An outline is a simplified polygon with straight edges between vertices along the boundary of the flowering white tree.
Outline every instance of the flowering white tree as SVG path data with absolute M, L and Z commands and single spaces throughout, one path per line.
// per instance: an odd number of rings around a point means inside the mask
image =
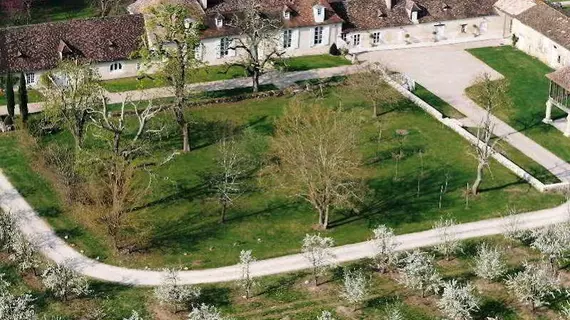
M 252 250 L 242 250 L 240 254 L 240 268 L 241 274 L 239 283 L 245 292 L 245 298 L 248 299 L 251 297 L 251 292 L 253 288 L 256 284 L 255 280 L 252 278 L 250 270 L 251 263 L 256 261 L 252 254 Z
M 359 270 L 355 271 L 346 270 L 344 273 L 343 289 L 341 293 L 341 297 L 348 301 L 349 303 L 353 304 L 355 312 L 357 309 L 359 304 L 361 304 L 366 298 L 368 294 L 369 284 L 369 279 L 365 276 L 363 272 Z
M 193 308 L 188 317 L 189 320 L 230 320 L 225 317 L 223 317 L 220 311 L 215 307 L 210 305 L 202 304 L 194 308 Z
M 161 285 L 154 290 L 154 295 L 160 304 L 168 305 L 173 307 L 175 313 L 182 309 L 187 309 L 192 301 L 196 300 L 200 296 L 201 292 L 199 287 L 188 285 L 179 285 L 179 271 L 175 269 L 165 269 L 163 279 Z
M 33 300 L 32 295 L 26 294 L 19 296 L 14 295 L 9 292 L 10 283 L 4 280 L 4 274 L 0 274 L 0 320 L 35 320 L 38 319 L 32 304 Z
M 35 273 L 40 264 L 40 261 L 37 255 L 37 250 L 35 245 L 30 242 L 26 240 L 22 234 L 16 232 L 12 237 L 9 245 L 10 253 L 9 258 L 18 264 L 18 269 L 23 272 L 31 269 Z
M 443 290 L 441 298 L 437 303 L 438 306 L 444 315 L 451 320 L 469 320 L 473 319 L 472 313 L 479 310 L 479 300 L 473 293 L 474 287 L 470 284 L 461 285 L 454 279 L 443 284 Z
M 446 260 L 450 260 L 451 256 L 461 251 L 461 242 L 457 239 L 455 230 L 453 232 L 453 228 L 456 224 L 453 219 L 445 219 L 441 218 L 434 226 L 434 229 L 436 229 L 440 241 L 441 242 L 434 247 L 436 251 L 445 256 Z
M 320 234 L 312 235 L 307 234 L 303 240 L 302 251 L 305 258 L 311 263 L 315 287 L 319 285 L 318 281 L 318 277 L 324 274 L 328 268 L 332 266 L 334 262 L 334 255 L 331 249 L 334 245 L 334 240 L 329 237 L 321 237 Z
M 8 249 L 11 241 L 14 236 L 15 232 L 15 228 L 14 223 L 10 216 L 5 213 L 0 211 L 0 249 Z
M 499 278 L 504 275 L 507 269 L 503 256 L 501 252 L 496 246 L 492 247 L 484 242 L 483 244 L 478 247 L 477 252 L 475 259 L 474 272 L 477 276 L 486 280 L 495 280 Z
M 320 316 L 317 316 L 317 320 L 335 320 L 331 313 L 331 312 L 325 310 L 324 312 L 323 310 Z
M 401 274 L 400 281 L 406 287 L 413 289 L 420 290 L 423 298 L 425 294 L 429 292 L 436 294 L 440 291 L 441 283 L 442 282 L 441 277 L 433 265 L 434 257 L 418 250 L 417 250 L 404 257 L 402 261 L 403 265 L 400 269 Z
M 393 229 L 387 227 L 383 225 L 379 225 L 376 229 L 373 230 L 374 236 L 372 242 L 374 246 L 374 260 L 375 266 L 379 272 L 384 273 L 392 267 L 396 266 L 398 261 L 398 254 L 396 251 L 396 249 L 399 244 L 396 240 Z
M 79 297 L 89 295 L 91 292 L 89 288 L 89 284 L 86 278 L 81 276 L 64 264 L 56 264 L 48 267 L 41 275 L 44 286 L 56 297 L 66 301 L 72 296 Z
M 549 304 L 546 300 L 549 297 L 554 297 L 554 294 L 560 290 L 560 285 L 559 278 L 547 266 L 539 264 L 533 264 L 526 262 L 524 264 L 524 270 L 519 272 L 513 276 L 509 276 L 505 283 L 508 290 L 522 303 L 530 306 L 533 311 L 538 307 Z
M 548 259 L 551 268 L 554 273 L 558 273 L 558 268 L 559 260 L 567 254 L 570 246 L 570 227 L 566 224 L 558 224 L 550 226 L 541 229 L 533 230 L 531 234 L 534 240 L 530 246 L 541 252 L 544 257 Z
M 130 317 L 129 318 L 125 318 L 122 320 L 144 320 L 139 314 L 139 313 L 133 310 Z
M 521 229 L 521 223 L 519 217 L 515 214 L 517 213 L 516 209 L 509 208 L 507 213 L 506 220 L 503 226 L 503 233 L 504 237 L 510 240 L 524 242 L 530 239 L 531 235 L 529 231 Z

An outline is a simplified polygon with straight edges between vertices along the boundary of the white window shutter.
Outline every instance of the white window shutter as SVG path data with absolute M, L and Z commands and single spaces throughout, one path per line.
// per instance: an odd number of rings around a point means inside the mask
M 216 47 L 216 58 L 219 59 L 221 58 L 221 46 L 222 48 L 221 42 L 223 41 L 223 37 L 222 39 L 218 40 L 218 45 Z
M 235 39 L 232 39 L 230 42 L 230 49 L 228 51 L 228 56 L 231 57 L 235 57 L 236 55 L 236 48 L 235 50 L 236 43 Z
M 198 43 L 196 48 L 195 49 L 195 59 L 199 61 L 201 61 L 203 57 L 203 45 L 200 41 L 200 43 Z
M 282 49 L 287 49 L 284 46 L 284 38 L 285 40 L 284 36 L 285 30 L 286 29 L 282 30 L 281 29 L 280 34 L 278 40 L 279 41 L 279 45 L 278 47 Z
M 330 41 L 330 26 L 323 26 L 323 39 L 322 44 L 325 45 L 329 45 Z
M 292 48 L 296 49 L 299 48 L 300 34 L 300 30 L 298 29 L 294 29 L 292 33 Z

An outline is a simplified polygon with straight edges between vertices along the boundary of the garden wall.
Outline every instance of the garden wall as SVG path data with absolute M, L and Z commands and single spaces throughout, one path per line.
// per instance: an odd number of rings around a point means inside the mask
M 386 77 L 387 83 L 404 96 L 449 128 L 460 135 L 474 145 L 477 144 L 482 143 L 478 138 L 465 129 L 458 120 L 450 118 L 444 117 L 442 113 L 390 78 Z M 495 160 L 508 169 L 521 179 L 523 179 L 540 192 L 553 192 L 567 190 L 570 184 L 569 182 L 565 182 L 553 184 L 544 184 L 536 178 L 503 155 L 495 152 L 492 156 Z

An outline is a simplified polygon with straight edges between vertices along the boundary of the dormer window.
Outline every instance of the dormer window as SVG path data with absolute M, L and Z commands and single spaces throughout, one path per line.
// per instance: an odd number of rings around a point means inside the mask
M 316 23 L 320 23 L 324 22 L 325 18 L 325 9 L 323 5 L 318 4 L 314 6 L 313 7 L 314 19 Z
M 442 8 L 443 11 L 446 12 L 450 10 L 451 8 L 448 4 L 444 4 L 444 6 Z
M 224 17 L 220 14 L 218 14 L 215 18 L 215 23 L 217 28 L 219 28 L 223 27 L 224 23 Z
M 286 20 L 290 20 L 291 18 L 292 9 L 287 5 L 284 5 L 283 10 L 283 18 Z

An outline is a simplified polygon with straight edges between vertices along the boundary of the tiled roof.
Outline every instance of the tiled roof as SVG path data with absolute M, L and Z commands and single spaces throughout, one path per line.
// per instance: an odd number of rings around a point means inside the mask
M 328 1 L 324 0 L 260 0 L 264 12 L 281 20 L 286 28 L 313 26 L 324 24 L 342 23 L 343 19 L 334 11 Z M 215 15 L 220 13 L 229 21 L 243 9 L 240 6 L 240 0 L 209 0 L 208 8 L 206 10 L 206 15 L 205 24 L 209 27 L 204 33 L 204 37 L 216 37 L 238 33 L 238 30 L 225 26 L 221 28 L 216 27 L 214 19 Z M 315 22 L 313 12 L 313 6 L 319 2 L 325 9 L 325 21 L 322 23 Z M 291 16 L 289 20 L 282 19 L 282 12 L 286 6 L 291 12 Z
M 563 87 L 570 92 L 570 66 L 568 66 L 560 69 L 554 72 L 547 75 L 548 78 L 559 85 Z
M 0 29 L 0 41 L 4 41 L 0 46 L 0 71 L 10 70 L 14 72 L 50 69 L 54 68 L 61 60 L 61 56 L 72 56 L 87 62 L 107 62 L 126 59 L 139 47 L 142 37 L 145 33 L 143 16 L 139 15 L 123 15 L 115 17 L 78 20 L 72 20 L 61 22 L 47 23 Z
M 472 0 L 417 0 L 413 1 L 407 0 L 393 0 L 393 5 L 390 10 L 386 5 L 386 0 L 346 0 L 333 4 L 341 16 L 349 21 L 347 29 L 355 29 L 359 30 L 376 29 L 390 27 L 395 27 L 413 24 L 406 9 L 406 6 L 419 9 L 418 16 L 419 23 L 435 22 L 469 18 L 493 15 L 495 14 L 493 6 L 496 0 L 480 0 L 476 1 Z
M 537 5 L 516 16 L 516 18 L 526 25 L 530 27 L 559 44 L 560 45 L 570 49 L 570 18 L 566 15 L 545 3 L 537 0 Z

